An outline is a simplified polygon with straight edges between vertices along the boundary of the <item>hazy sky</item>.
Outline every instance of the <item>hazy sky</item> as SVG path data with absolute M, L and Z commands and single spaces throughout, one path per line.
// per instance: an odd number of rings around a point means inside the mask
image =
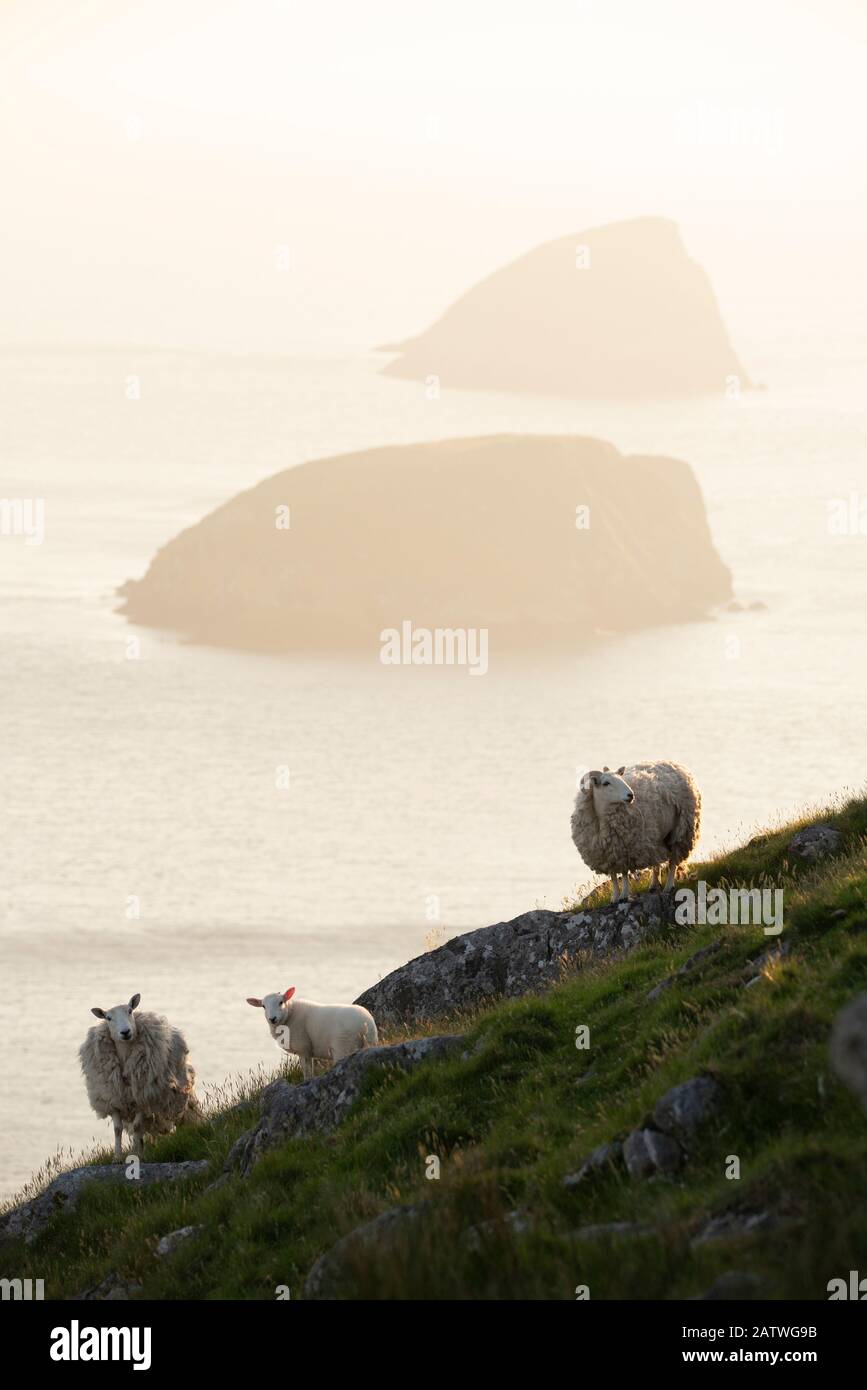
M 0 10 L 2 89 L 2 342 L 130 343 L 289 351 L 367 347 L 420 330 L 472 281 L 538 242 L 616 218 L 652 214 L 677 218 L 690 251 L 709 269 L 737 347 L 746 352 L 766 335 L 824 334 L 840 344 L 862 334 L 867 305 L 861 259 L 867 236 L 864 146 L 867 7 L 863 0 L 729 0 L 724 7 L 687 0 L 560 0 L 318 1 L 314 4 L 261 0 L 5 0 Z

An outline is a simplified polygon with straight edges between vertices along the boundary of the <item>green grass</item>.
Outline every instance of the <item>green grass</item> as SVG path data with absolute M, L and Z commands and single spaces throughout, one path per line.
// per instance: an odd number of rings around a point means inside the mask
M 857 799 L 772 831 L 690 872 L 716 886 L 772 885 L 785 891 L 785 928 L 781 939 L 752 926 L 669 928 L 621 960 L 585 965 L 542 996 L 492 1004 L 469 1015 L 438 1021 L 437 1028 L 467 1033 L 467 1053 L 402 1074 L 377 1068 L 347 1121 L 331 1136 L 290 1140 L 266 1155 L 246 1180 L 237 1176 L 208 1193 L 233 1140 L 252 1124 L 256 1107 L 231 1110 L 228 1103 L 256 1097 L 262 1078 L 218 1100 L 206 1126 L 179 1131 L 150 1147 L 148 1159 L 208 1158 L 210 1173 L 182 1186 L 93 1190 L 28 1248 L 21 1242 L 0 1248 L 0 1276 L 44 1278 L 47 1297 L 67 1297 L 113 1272 L 141 1282 L 145 1298 L 273 1298 L 280 1284 L 300 1298 L 310 1265 L 342 1235 L 394 1205 L 424 1205 L 423 1217 L 385 1247 L 348 1255 L 344 1271 L 346 1296 L 364 1298 L 574 1298 L 577 1285 L 589 1285 L 591 1298 L 683 1298 L 703 1292 L 721 1272 L 734 1269 L 758 1274 L 766 1297 L 825 1299 L 827 1281 L 855 1269 L 867 1275 L 867 1205 L 862 1198 L 867 1147 L 867 1114 L 828 1069 L 827 1042 L 836 1011 L 867 987 L 867 800 Z M 724 1088 L 725 1106 L 676 1179 L 634 1182 L 617 1169 L 568 1190 L 562 1180 L 594 1146 L 640 1125 L 665 1089 L 702 1071 L 714 1075 Z M 785 848 L 796 828 L 819 820 L 836 825 L 845 838 L 841 853 L 814 868 L 788 862 Z M 777 1229 L 745 1238 L 694 1246 L 691 1238 L 710 1217 L 729 1211 L 769 1211 L 780 1219 Z M 580 1226 L 618 1221 L 645 1222 L 654 1229 L 647 1237 L 589 1241 L 573 1236 Z M 647 992 L 702 947 L 721 939 L 721 948 L 651 1002 Z M 158 1237 L 189 1223 L 203 1228 L 168 1260 L 154 1255 Z M 748 963 L 783 939 L 790 951 L 747 989 Z M 533 1228 L 521 1236 L 497 1225 L 498 1218 L 517 1207 L 533 1214 Z M 440 1179 L 425 1178 L 426 1156 L 440 1157 Z M 575 1048 L 578 1024 L 590 1027 L 590 1049 Z M 731 1155 L 740 1158 L 740 1179 L 725 1177 Z M 495 1224 L 472 1241 L 466 1231 L 489 1220 Z

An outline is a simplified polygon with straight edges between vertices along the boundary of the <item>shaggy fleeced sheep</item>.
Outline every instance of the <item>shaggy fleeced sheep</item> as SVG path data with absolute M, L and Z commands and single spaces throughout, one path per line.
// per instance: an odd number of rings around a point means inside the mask
M 295 991 L 294 986 L 283 993 L 270 994 L 261 999 L 251 997 L 246 1000 L 253 1007 L 262 1007 L 272 1035 L 285 1050 L 299 1056 L 305 1080 L 313 1076 L 314 1060 L 330 1060 L 336 1062 L 363 1047 L 376 1045 L 378 1041 L 377 1025 L 368 1010 L 359 1005 L 323 1005 L 307 1000 L 293 998 Z
M 606 768 L 589 772 L 582 778 L 571 821 L 573 842 L 589 868 L 612 877 L 612 903 L 621 899 L 620 876 L 623 880 L 623 898 L 630 899 L 629 873 L 653 868 L 653 887 L 659 887 L 661 865 L 668 863 L 668 873 L 664 891 L 669 892 L 674 885 L 678 865 L 688 859 L 700 832 L 701 795 L 690 773 L 679 764 L 661 761 L 621 767 L 615 774 Z
M 106 1011 L 96 1006 L 90 1011 L 103 1022 L 90 1028 L 79 1052 L 90 1104 L 100 1118 L 111 1117 L 114 1126 L 115 1162 L 122 1162 L 122 1130 L 132 1133 L 134 1153 L 142 1153 L 144 1135 L 168 1133 L 179 1123 L 197 1123 L 203 1114 L 194 1091 L 195 1071 L 187 1061 L 188 1047 L 180 1031 L 160 1016 L 148 1012 L 136 1013 L 141 995 L 135 994 L 128 1002 Z

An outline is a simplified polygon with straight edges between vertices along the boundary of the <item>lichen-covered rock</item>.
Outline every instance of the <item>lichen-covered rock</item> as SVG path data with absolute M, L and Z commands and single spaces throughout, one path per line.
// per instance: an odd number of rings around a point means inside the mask
M 93 1183 L 125 1183 L 132 1189 L 137 1183 L 148 1185 L 157 1182 L 176 1181 L 198 1175 L 208 1170 L 208 1159 L 191 1161 L 158 1163 L 140 1163 L 136 1179 L 129 1178 L 126 1166 L 117 1164 L 79 1167 L 59 1175 L 36 1197 L 11 1209 L 0 1217 L 0 1241 L 11 1240 L 23 1235 L 27 1244 L 34 1241 L 57 1211 L 74 1209 L 83 1188 Z
M 648 892 L 632 901 L 574 912 L 530 911 L 515 919 L 460 935 L 392 972 L 355 1000 L 370 1010 L 380 1027 L 407 1025 L 416 1026 L 496 997 L 517 997 L 551 985 L 561 977 L 564 967 L 586 955 L 603 959 L 634 948 L 659 926 L 674 923 L 675 897 Z
M 644 1128 L 632 1132 L 627 1138 L 623 1147 L 624 1161 L 631 1178 L 639 1180 L 656 1176 L 671 1176 L 678 1172 L 683 1162 L 682 1152 L 677 1142 L 669 1136 L 648 1128 Z
M 838 1076 L 856 1095 L 867 1110 L 867 993 L 863 993 L 838 1013 L 834 1022 L 829 1048 L 831 1065 Z
M 809 863 L 813 863 L 838 852 L 842 845 L 842 835 L 836 828 L 826 825 L 805 827 L 797 833 L 789 843 L 787 851 L 791 856 Z
M 322 1075 L 296 1086 L 280 1079 L 272 1083 L 263 1090 L 261 1116 L 256 1126 L 238 1139 L 231 1149 L 226 1162 L 226 1171 L 237 1169 L 242 1176 L 247 1176 L 262 1154 L 285 1139 L 309 1134 L 330 1132 L 343 1120 L 358 1097 L 363 1080 L 371 1067 L 387 1066 L 408 1070 L 424 1061 L 458 1055 L 464 1048 L 464 1035 L 439 1035 L 395 1044 L 364 1048 L 341 1060 Z
M 720 1112 L 723 1099 L 722 1086 L 708 1075 L 693 1078 L 670 1089 L 656 1103 L 653 1113 L 653 1120 L 658 1129 L 676 1138 L 688 1146 L 702 1127 Z

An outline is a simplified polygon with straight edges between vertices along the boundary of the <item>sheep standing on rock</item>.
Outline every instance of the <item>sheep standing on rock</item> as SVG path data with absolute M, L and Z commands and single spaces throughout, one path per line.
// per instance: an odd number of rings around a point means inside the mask
M 573 842 L 589 868 L 612 877 L 612 903 L 621 900 L 620 875 L 623 881 L 622 899 L 630 900 L 629 873 L 653 868 L 653 888 L 659 888 L 661 864 L 668 863 L 668 873 L 664 891 L 669 892 L 674 887 L 678 865 L 687 860 L 699 836 L 701 796 L 689 771 L 676 763 L 663 761 L 620 767 L 616 774 L 607 769 L 589 771 L 582 778 L 571 821 Z
M 114 1129 L 114 1162 L 122 1162 L 122 1130 L 132 1132 L 134 1153 L 141 1155 L 144 1135 L 168 1133 L 180 1123 L 198 1123 L 203 1114 L 194 1091 L 195 1071 L 187 1061 L 188 1047 L 181 1033 L 164 1018 L 150 1012 L 136 1013 L 141 995 L 136 993 L 128 1002 L 106 1011 L 96 1006 L 90 1011 L 103 1022 L 90 1028 L 79 1052 L 91 1107 L 100 1118 L 112 1117 Z
M 295 987 L 281 993 L 270 994 L 261 999 L 251 997 L 246 1000 L 252 1007 L 263 1008 L 272 1035 L 283 1048 L 299 1057 L 305 1081 L 313 1076 L 314 1060 L 338 1061 L 363 1047 L 378 1044 L 378 1033 L 374 1019 L 367 1009 L 356 1004 L 324 1005 L 301 999 L 294 999 Z

